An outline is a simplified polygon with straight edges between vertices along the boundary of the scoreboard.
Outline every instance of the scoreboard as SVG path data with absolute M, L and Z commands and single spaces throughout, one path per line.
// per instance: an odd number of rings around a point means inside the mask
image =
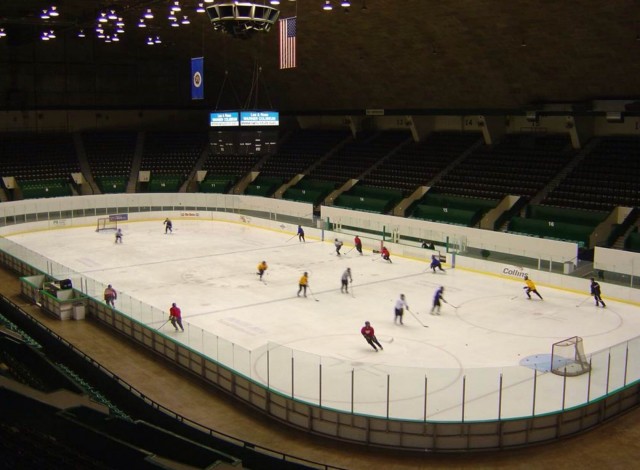
M 276 153 L 277 148 L 279 115 L 277 111 L 250 110 L 246 111 L 222 111 L 210 112 L 209 120 L 210 128 L 210 143 L 213 155 L 264 155 Z
M 230 130 L 210 131 L 210 143 L 213 155 L 264 155 L 276 153 L 277 148 L 278 132 L 275 130 L 256 130 L 246 131 L 238 130 L 234 131 Z

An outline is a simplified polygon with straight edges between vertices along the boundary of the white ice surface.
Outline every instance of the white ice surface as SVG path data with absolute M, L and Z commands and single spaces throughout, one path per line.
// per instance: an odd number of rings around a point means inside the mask
M 583 296 L 538 285 L 543 300 L 525 298 L 522 281 L 452 269 L 432 274 L 426 262 L 392 256 L 391 264 L 367 250 L 361 257 L 346 238 L 341 257 L 336 256 L 332 241 L 311 240 L 302 243 L 286 234 L 235 223 L 185 220 L 174 221 L 174 234 L 165 235 L 161 221 L 123 223 L 124 243 L 115 245 L 112 231 L 96 233 L 93 227 L 71 228 L 13 235 L 7 238 L 97 281 L 111 284 L 119 291 L 166 312 L 173 301 L 182 309 L 185 327 L 211 332 L 249 350 L 258 351 L 273 342 L 302 352 L 347 374 L 354 368 L 360 373 L 373 373 L 372 396 L 365 396 L 360 412 L 378 414 L 380 401 L 386 403 L 386 376 L 390 367 L 395 370 L 394 378 L 417 374 L 413 368 L 439 369 L 427 385 L 423 377 L 407 386 L 395 382 L 390 384 L 392 400 L 406 392 L 412 412 L 397 409 L 396 416 L 416 418 L 416 409 L 423 409 L 425 386 L 431 394 L 441 390 L 443 405 L 427 405 L 430 417 L 442 419 L 459 418 L 460 379 L 467 376 L 467 399 L 475 400 L 478 410 L 468 405 L 466 413 L 483 420 L 495 413 L 495 379 L 504 368 L 506 381 L 513 381 L 513 391 L 523 382 L 523 394 L 530 397 L 532 369 L 517 365 L 526 356 L 550 354 L 553 342 L 572 336 L 582 336 L 587 355 L 640 335 L 640 318 L 636 306 L 607 300 L 607 309 L 596 308 L 588 295 L 589 282 L 585 280 Z M 359 329 L 369 319 L 385 349 L 377 354 L 363 339 Z M 402 292 L 412 310 L 405 313 L 403 326 L 394 324 L 393 305 Z M 445 286 L 445 300 L 440 316 L 429 315 L 433 294 L 438 286 Z M 507 415 L 531 414 L 530 400 L 512 400 Z M 298 280 L 304 271 L 309 272 L 311 291 L 306 298 L 296 296 Z M 340 293 L 340 276 L 350 266 L 354 277 L 349 294 Z M 263 259 L 270 265 L 262 283 L 256 274 L 256 265 Z M 315 387 L 315 370 L 297 386 L 300 391 L 306 386 Z M 334 408 L 350 400 L 351 390 L 335 398 Z M 254 363 L 255 378 L 265 380 L 263 367 Z M 586 387 L 583 383 L 572 397 L 578 403 Z M 536 411 L 552 409 L 559 404 L 538 404 Z M 490 412 L 480 398 L 490 396 Z M 272 369 L 271 383 L 278 382 Z M 486 380 L 488 367 L 498 372 L 489 374 Z M 323 402 L 332 401 L 327 392 Z M 164 329 L 174 335 L 169 324 Z M 289 380 L 283 371 L 283 383 Z M 397 406 L 404 398 L 393 401 Z

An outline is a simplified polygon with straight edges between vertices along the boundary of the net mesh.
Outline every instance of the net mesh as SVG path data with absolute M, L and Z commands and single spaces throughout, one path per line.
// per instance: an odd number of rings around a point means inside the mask
M 569 376 L 577 376 L 586 373 L 590 370 L 590 365 L 584 353 L 582 338 L 577 336 L 554 343 L 552 347 L 551 368 L 551 372 L 558 375 Z

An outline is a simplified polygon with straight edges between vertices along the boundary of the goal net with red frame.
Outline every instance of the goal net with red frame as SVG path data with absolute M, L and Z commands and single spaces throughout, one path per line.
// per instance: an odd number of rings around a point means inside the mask
M 586 357 L 583 347 L 583 338 L 575 336 L 552 344 L 551 368 L 551 372 L 557 375 L 568 376 L 577 376 L 589 372 L 590 368 L 590 364 Z

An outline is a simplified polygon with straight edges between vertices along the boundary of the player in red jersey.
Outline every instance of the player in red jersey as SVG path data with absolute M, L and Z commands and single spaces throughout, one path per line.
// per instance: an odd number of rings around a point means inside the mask
M 365 321 L 365 325 L 361 328 L 361 333 L 365 339 L 373 348 L 377 353 L 379 349 L 375 347 L 377 345 L 381 351 L 383 348 L 376 338 L 374 328 L 371 326 L 369 321 Z

